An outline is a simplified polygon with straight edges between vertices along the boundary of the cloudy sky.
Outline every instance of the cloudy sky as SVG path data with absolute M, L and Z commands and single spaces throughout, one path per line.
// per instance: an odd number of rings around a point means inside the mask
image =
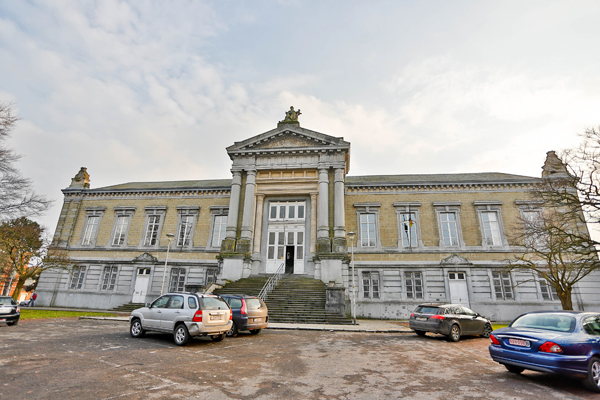
M 36 191 L 56 200 L 55 206 L 41 221 L 53 232 L 62 201 L 62 192 L 82 165 L 89 169 L 92 188 L 133 181 L 215 179 L 230 177 L 226 146 L 274 128 L 291 104 L 302 111 L 301 126 L 352 142 L 350 175 L 421 173 L 502 172 L 539 177 L 546 152 L 574 146 L 579 140 L 577 134 L 600 123 L 600 34 L 598 30 L 600 2 L 596 1 L 327 1 L 17 1 L 0 1 L 0 101 L 13 101 L 21 119 L 10 142 L 24 156 L 19 168 L 34 181 Z

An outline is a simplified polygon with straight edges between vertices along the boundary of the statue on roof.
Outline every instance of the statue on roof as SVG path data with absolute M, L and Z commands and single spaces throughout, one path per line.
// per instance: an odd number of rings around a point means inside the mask
M 80 171 L 78 172 L 72 180 L 70 187 L 89 188 L 90 186 L 89 182 L 90 180 L 90 176 L 87 172 L 87 168 L 85 167 L 81 167 Z
M 279 122 L 282 123 L 298 123 L 298 116 L 302 114 L 301 113 L 300 109 L 296 110 L 295 111 L 293 106 L 291 106 L 289 111 L 286 112 L 286 115 L 284 120 Z

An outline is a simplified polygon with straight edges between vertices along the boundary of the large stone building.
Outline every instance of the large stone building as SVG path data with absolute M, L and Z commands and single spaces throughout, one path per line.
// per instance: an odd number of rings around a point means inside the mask
M 233 281 L 260 274 L 273 274 L 280 268 L 291 274 L 300 274 L 323 281 L 330 287 L 349 288 L 352 284 L 350 259 L 353 253 L 357 293 L 357 315 L 376 318 L 406 318 L 419 302 L 461 302 L 497 320 L 508 320 L 524 310 L 561 308 L 555 292 L 539 277 L 528 274 L 505 272 L 502 268 L 519 249 L 510 244 L 510 232 L 520 228 L 520 217 L 539 212 L 538 205 L 528 199 L 528 188 L 539 178 L 500 173 L 347 176 L 350 168 L 350 142 L 300 127 L 293 107 L 275 129 L 229 146 L 227 152 L 232 161 L 232 179 L 218 180 L 129 183 L 90 189 L 88 171 L 83 167 L 64 192 L 64 203 L 54 237 L 55 246 L 66 249 L 76 264 L 72 271 L 48 271 L 43 274 L 38 285 L 39 305 L 111 308 L 125 303 L 150 301 L 164 291 L 194 289 L 215 281 Z M 576 286 L 574 302 L 576 309 L 600 309 L 599 276 L 595 273 Z M 544 169 L 554 168 L 556 156 L 550 151 Z

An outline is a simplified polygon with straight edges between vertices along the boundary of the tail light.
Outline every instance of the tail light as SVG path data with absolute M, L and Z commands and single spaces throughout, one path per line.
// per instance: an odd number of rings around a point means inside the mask
M 412 317 L 410 318 L 414 317 L 414 313 L 411 313 L 410 317 Z
M 439 320 L 443 320 L 446 318 L 442 315 L 434 315 L 429 318 L 431 319 Z
M 500 345 L 501 344 L 497 338 L 495 338 L 495 336 L 491 334 L 490 334 L 489 338 L 490 338 L 492 344 L 496 345 Z
M 20 313 L 20 307 L 17 307 L 16 312 L 16 313 Z
M 192 320 L 194 322 L 202 322 L 202 310 L 197 310 Z
M 242 301 L 241 314 L 243 315 L 247 315 L 247 312 L 245 299 L 242 298 L 241 301 Z
M 230 310 L 230 314 L 229 319 L 231 322 L 232 318 L 232 313 Z
M 562 353 L 563 350 L 561 346 L 555 343 L 547 341 L 539 347 L 538 351 L 542 352 L 553 353 Z

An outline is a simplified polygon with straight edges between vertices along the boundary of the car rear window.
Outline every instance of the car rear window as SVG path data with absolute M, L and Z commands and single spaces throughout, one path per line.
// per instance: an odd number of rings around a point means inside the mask
M 263 307 L 264 303 L 262 303 L 262 300 L 258 298 L 248 298 L 250 299 L 246 299 L 246 304 L 248 309 L 251 310 L 257 310 Z
M 201 307 L 205 310 L 213 310 L 228 309 L 229 307 L 221 298 L 213 297 L 204 297 L 202 300 L 203 307 Z
M 0 298 L 0 305 L 16 305 L 16 303 L 13 298 L 7 297 L 5 298 Z
M 415 310 L 415 312 L 419 313 L 430 314 L 436 314 L 438 313 L 440 309 L 439 307 L 431 306 L 418 306 Z
M 575 318 L 570 316 L 557 314 L 526 314 L 513 321 L 510 325 L 512 327 L 530 328 L 563 332 L 571 332 L 575 329 L 576 322 Z

